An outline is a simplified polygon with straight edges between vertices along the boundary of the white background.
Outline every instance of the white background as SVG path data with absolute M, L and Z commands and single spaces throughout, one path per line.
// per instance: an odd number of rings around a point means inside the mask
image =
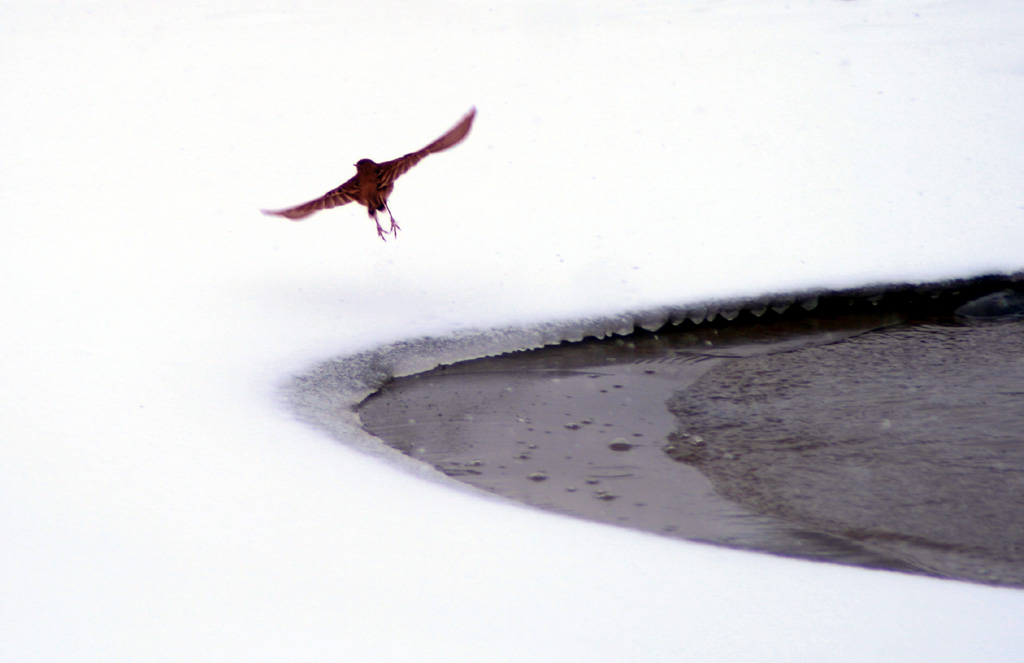
M 299 424 L 282 403 L 281 384 L 315 362 L 413 338 L 764 292 L 1011 272 L 1024 267 L 1024 8 L 1012 0 L 900 1 L 480 2 L 82 2 L 0 2 L 0 452 L 0 659 L 7 661 L 657 661 L 867 661 L 1018 660 L 1024 645 L 1024 593 L 734 552 L 565 519 L 451 490 Z M 385 245 L 360 206 L 334 209 L 297 224 L 257 213 L 314 198 L 351 176 L 358 158 L 389 159 L 423 146 L 453 125 L 472 104 L 480 111 L 469 140 L 404 175 L 389 203 L 404 230 Z

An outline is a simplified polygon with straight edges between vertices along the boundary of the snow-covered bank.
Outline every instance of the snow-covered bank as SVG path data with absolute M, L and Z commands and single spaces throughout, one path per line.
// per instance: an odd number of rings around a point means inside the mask
M 15 660 L 544 660 L 574 658 L 593 660 L 1015 660 L 1024 645 L 1024 600 L 1019 593 L 731 553 L 580 523 L 474 498 L 410 476 L 296 422 L 276 391 L 282 380 L 319 362 L 424 337 L 654 309 L 672 303 L 1019 271 L 1023 266 L 1024 13 L 1017 2 L 864 2 L 530 3 L 196 3 L 155 7 L 36 2 L 0 8 L 0 201 L 5 233 L 0 248 L 0 337 L 4 341 L 0 473 L 0 658 Z M 396 242 L 380 243 L 362 209 L 342 208 L 297 225 L 260 216 L 257 210 L 313 197 L 348 178 L 357 158 L 387 159 L 423 145 L 475 103 L 480 115 L 466 144 L 425 161 L 401 180 L 390 203 L 403 229 Z
M 488 329 L 464 329 L 441 337 L 429 336 L 407 339 L 354 354 L 333 358 L 300 372 L 284 382 L 283 397 L 300 418 L 329 432 L 337 438 L 372 454 L 383 455 L 404 466 L 432 474 L 431 470 L 421 467 L 366 436 L 353 413 L 360 401 L 391 379 L 429 370 L 440 365 L 586 339 L 628 335 L 636 331 L 668 330 L 686 320 L 697 325 L 714 321 L 731 321 L 743 312 L 758 319 L 770 310 L 780 315 L 790 309 L 814 311 L 822 299 L 831 301 L 831 308 L 841 312 L 845 306 L 869 300 L 878 305 L 884 299 L 892 310 L 911 314 L 899 307 L 920 306 L 920 302 L 957 293 L 963 302 L 1006 288 L 1020 288 L 1024 273 L 1004 275 L 990 275 L 932 283 L 908 284 L 874 284 L 838 291 L 812 289 L 785 293 L 760 293 L 752 296 L 662 306 L 646 310 L 624 311 L 617 314 Z

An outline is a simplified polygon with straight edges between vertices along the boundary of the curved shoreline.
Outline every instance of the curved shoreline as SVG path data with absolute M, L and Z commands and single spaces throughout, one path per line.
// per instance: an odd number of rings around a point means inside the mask
M 464 360 L 513 352 L 513 361 L 521 361 L 523 348 L 538 348 L 588 337 L 623 336 L 639 328 L 656 329 L 673 320 L 682 323 L 672 330 L 713 331 L 718 338 L 761 318 L 806 318 L 812 309 L 817 320 L 838 316 L 855 309 L 883 312 L 910 308 L 925 310 L 939 303 L 948 310 L 950 303 L 961 302 L 1020 282 L 1020 277 L 986 277 L 936 284 L 866 288 L 839 292 L 797 293 L 727 301 L 686 307 L 666 307 L 644 312 L 592 318 L 580 321 L 457 334 L 450 338 L 427 338 L 400 343 L 324 363 L 290 381 L 284 394 L 300 418 L 371 454 L 383 456 L 422 477 L 467 489 L 467 485 L 452 478 L 474 470 L 425 457 L 405 447 L 403 454 L 367 432 L 355 410 L 363 400 L 398 376 L 412 375 Z M 798 531 L 788 527 L 798 546 L 765 540 L 737 546 L 802 557 L 800 548 L 814 548 L 830 559 L 867 566 L 945 575 L 911 563 L 896 551 L 892 554 L 875 552 L 814 530 Z M 590 518 L 612 523 L 624 518 L 615 514 L 615 493 L 603 487 L 586 486 L 578 480 L 579 486 L 561 488 L 575 491 L 586 487 L 605 503 L 606 517 Z M 755 540 L 764 526 L 766 515 L 749 512 L 733 517 L 733 523 L 743 522 Z M 722 532 L 693 536 L 692 527 L 687 538 L 717 542 L 732 537 L 738 541 L 744 537 Z M 715 496 L 708 498 L 711 510 L 736 509 L 736 504 L 725 504 Z M 639 337 L 623 338 L 616 342 L 631 344 L 637 338 L 658 337 L 650 332 L 638 331 Z M 713 492 L 699 487 L 704 478 L 697 475 L 692 483 L 706 496 Z M 593 340 L 583 343 L 607 348 L 608 344 Z M 555 486 L 543 478 L 531 483 Z M 464 370 L 439 369 L 453 375 Z M 604 483 L 616 483 L 614 478 L 605 478 Z M 825 336 L 814 343 L 830 342 Z M 650 490 L 659 490 L 653 480 Z

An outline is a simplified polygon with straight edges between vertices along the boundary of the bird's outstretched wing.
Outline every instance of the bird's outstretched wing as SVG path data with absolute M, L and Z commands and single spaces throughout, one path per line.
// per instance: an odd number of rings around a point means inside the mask
M 462 141 L 469 133 L 476 111 L 474 106 L 453 128 L 432 143 L 418 151 L 410 153 L 393 160 L 381 163 L 380 186 L 383 188 L 393 183 L 398 177 L 406 172 L 429 154 L 443 151 L 452 147 Z
M 309 216 L 316 212 L 346 204 L 357 200 L 359 193 L 356 176 L 350 179 L 338 187 L 316 199 L 294 207 L 280 210 L 262 210 L 263 214 L 280 216 L 293 220 L 300 220 Z

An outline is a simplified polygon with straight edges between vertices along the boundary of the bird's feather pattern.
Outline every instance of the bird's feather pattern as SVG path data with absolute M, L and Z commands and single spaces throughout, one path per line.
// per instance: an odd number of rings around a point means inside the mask
M 263 214 L 280 216 L 293 220 L 301 220 L 318 211 L 328 209 L 359 200 L 359 192 L 357 177 L 353 177 L 337 188 L 332 190 L 320 197 L 297 206 L 280 210 L 263 210 Z
M 362 159 L 356 164 L 358 173 L 343 184 L 320 197 L 300 205 L 279 210 L 263 210 L 263 214 L 279 216 L 294 220 L 300 220 L 320 211 L 353 202 L 366 206 L 371 217 L 376 221 L 376 211 L 387 208 L 387 200 L 393 188 L 394 181 L 428 155 L 446 150 L 461 142 L 468 135 L 477 110 L 473 107 L 455 126 L 439 138 L 423 148 L 393 160 L 377 164 L 368 159 Z M 391 232 L 396 234 L 398 227 L 391 215 Z M 377 222 L 378 234 L 383 238 L 385 233 Z
M 386 186 L 394 182 L 398 177 L 406 172 L 428 155 L 446 150 L 461 142 L 468 134 L 477 111 L 473 108 L 451 129 L 445 134 L 427 146 L 415 152 L 410 153 L 393 160 L 380 163 L 381 173 L 381 187 Z

